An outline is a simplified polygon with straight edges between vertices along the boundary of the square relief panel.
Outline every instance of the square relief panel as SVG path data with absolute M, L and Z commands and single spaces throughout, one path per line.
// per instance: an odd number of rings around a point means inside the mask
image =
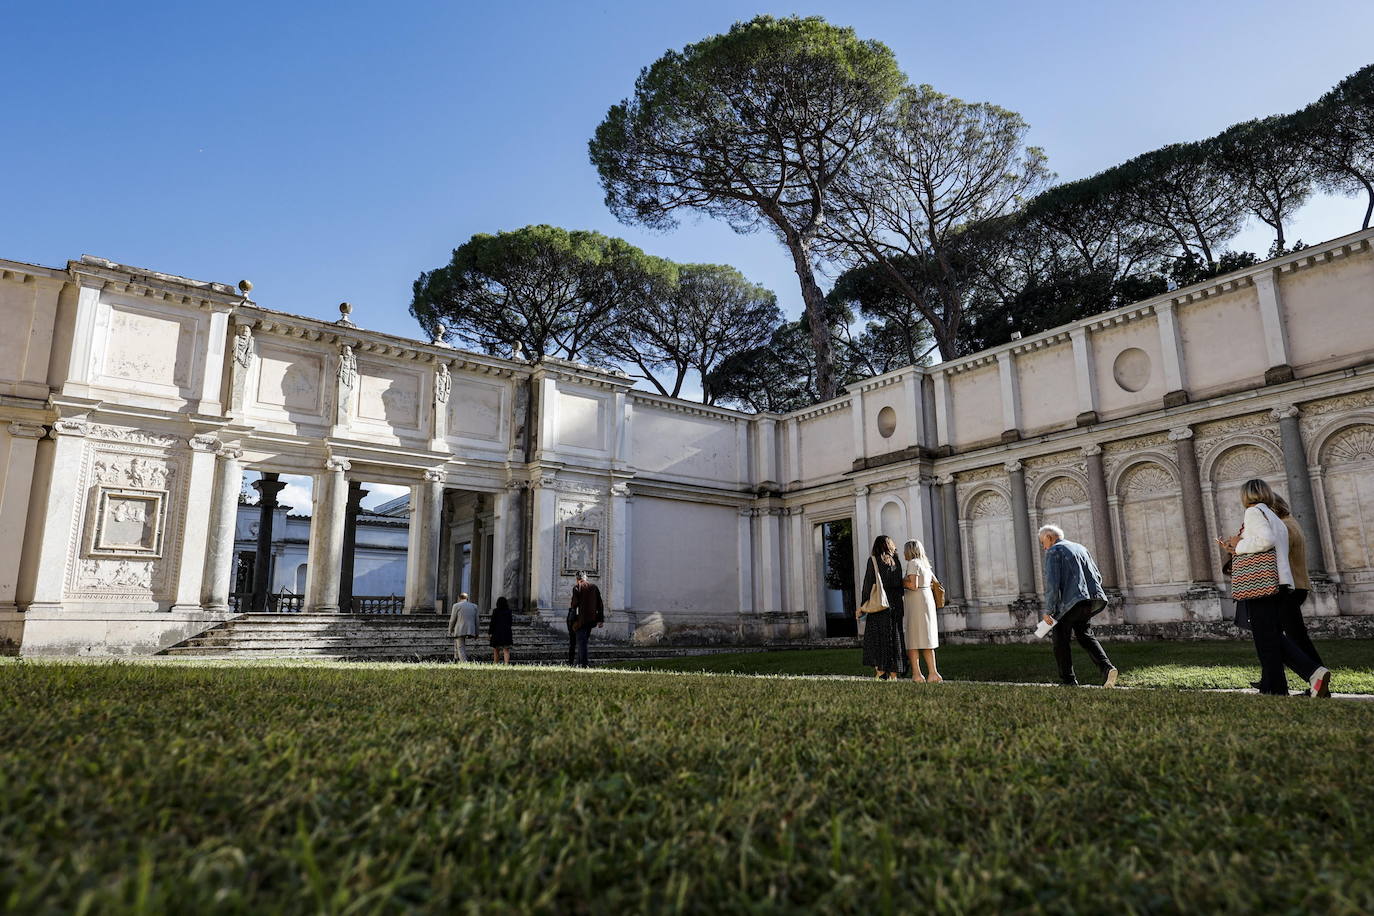
M 374 424 L 409 430 L 417 430 L 421 427 L 420 410 L 421 379 L 418 373 L 375 364 L 359 363 L 357 413 L 358 419 Z
M 164 491 L 102 486 L 97 487 L 94 523 L 91 527 L 86 553 L 90 556 L 121 557 L 151 559 L 161 557 L 162 551 L 164 516 Z
M 599 575 L 599 533 L 596 529 L 576 527 L 564 527 L 563 575 L 574 575 L 579 571 L 590 577 Z
M 450 436 L 495 441 L 500 441 L 504 411 L 504 387 L 470 380 L 455 379 L 449 403 L 449 419 L 448 432 Z
M 106 379 L 138 383 L 140 387 L 169 388 L 173 394 L 189 390 L 191 385 L 196 321 L 177 316 L 112 305 L 109 311 L 109 324 L 106 335 L 101 375 Z
M 312 416 L 320 416 L 323 410 L 323 398 L 321 381 L 324 371 L 324 355 L 268 346 L 260 346 L 258 357 L 258 376 L 255 399 L 260 404 L 291 412 L 299 412 Z

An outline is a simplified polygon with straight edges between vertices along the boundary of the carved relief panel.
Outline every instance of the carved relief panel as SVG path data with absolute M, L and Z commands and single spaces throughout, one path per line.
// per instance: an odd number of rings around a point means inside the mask
M 1180 583 L 1186 582 L 1189 574 L 1187 563 L 1186 540 L 1179 487 L 1173 475 L 1160 464 L 1144 462 L 1128 469 L 1118 483 L 1123 549 L 1126 571 L 1126 584 L 1133 587 Z
M 1015 551 L 1011 507 L 1007 498 L 1000 492 L 987 490 L 974 497 L 967 510 L 968 539 L 973 597 L 984 600 L 1013 597 L 1017 591 L 1015 564 Z
M 101 301 L 93 356 L 94 363 L 93 381 L 101 386 L 171 398 L 188 398 L 193 396 L 198 358 L 197 339 L 202 320 L 199 314 L 146 302 Z
M 1324 491 L 1333 547 L 1338 568 L 1345 576 L 1357 583 L 1374 583 L 1374 425 L 1355 424 L 1334 434 L 1322 447 L 1321 462 L 1325 470 Z
M 177 552 L 168 548 L 181 540 L 185 443 L 174 437 L 112 427 L 92 426 L 79 482 L 73 481 L 80 493 L 73 524 L 67 592 L 74 598 L 136 598 L 150 600 L 170 597 Z

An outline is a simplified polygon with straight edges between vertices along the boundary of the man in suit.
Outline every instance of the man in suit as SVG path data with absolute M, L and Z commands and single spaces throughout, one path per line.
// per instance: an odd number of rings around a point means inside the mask
M 1075 638 L 1103 674 L 1105 687 L 1115 687 L 1118 673 L 1100 643 L 1092 633 L 1090 619 L 1108 605 L 1097 566 L 1084 546 L 1066 539 L 1062 530 L 1053 524 L 1039 528 L 1038 539 L 1044 552 L 1045 612 L 1042 619 L 1052 628 L 1053 647 L 1061 681 L 1066 686 L 1076 686 L 1078 682 L 1072 664 L 1070 639 Z
M 588 644 L 591 628 L 604 626 L 604 607 L 601 595 L 597 586 L 587 580 L 583 572 L 578 572 L 572 591 L 571 605 L 569 611 L 568 622 L 571 638 L 575 641 L 576 651 L 576 665 L 588 668 Z

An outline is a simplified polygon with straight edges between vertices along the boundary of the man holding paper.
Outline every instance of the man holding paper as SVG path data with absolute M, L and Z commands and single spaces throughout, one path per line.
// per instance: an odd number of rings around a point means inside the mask
M 1053 638 L 1054 652 L 1062 684 L 1069 686 L 1078 685 L 1072 662 L 1070 639 L 1075 638 L 1103 674 L 1105 687 L 1115 687 L 1118 673 L 1100 643 L 1092 633 L 1090 619 L 1105 608 L 1108 604 L 1097 566 L 1084 546 L 1065 539 L 1062 529 L 1054 525 L 1045 525 L 1039 529 L 1038 538 L 1044 552 L 1045 611 L 1038 635 L 1048 626 Z

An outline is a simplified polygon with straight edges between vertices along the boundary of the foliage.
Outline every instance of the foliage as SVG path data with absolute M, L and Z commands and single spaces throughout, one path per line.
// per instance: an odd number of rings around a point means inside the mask
M 647 302 L 640 308 L 626 313 L 620 328 L 609 336 L 612 353 L 621 363 L 633 366 L 662 394 L 678 397 L 690 370 L 697 372 L 703 383 L 703 402 L 714 403 L 716 396 L 709 383 L 710 374 L 729 356 L 765 344 L 782 317 L 773 292 L 746 279 L 736 268 L 718 265 L 679 265 L 670 293 Z M 669 374 L 668 386 L 657 377 L 657 372 L 666 368 Z
M 14 912 L 735 912 L 815 910 L 825 912 L 1367 912 L 1374 908 L 1374 825 L 1367 756 L 1374 706 L 1158 691 L 1090 691 L 621 673 L 430 667 L 203 667 L 19 664 L 0 667 L 0 690 L 18 714 L 0 718 L 0 899 Z M 1320 778 L 1274 778 L 1311 748 L 1320 748 Z
M 1298 118 L 1276 116 L 1234 125 L 1208 142 L 1230 181 L 1239 189 L 1243 206 L 1275 231 L 1275 251 L 1284 252 L 1287 246 L 1284 225 L 1310 197 L 1315 187 L 1317 171 L 1309 151 L 1311 144 Z
M 902 296 L 928 325 L 945 358 L 963 354 L 959 331 L 977 275 L 995 255 L 984 234 L 970 231 L 1015 211 L 1048 177 L 1043 151 L 1023 144 L 1028 125 L 1018 114 L 988 103 L 967 103 L 923 85 L 902 90 L 890 126 L 843 186 L 842 204 L 824 236 L 831 251 L 852 268 L 872 267 L 882 273 L 892 292 Z
M 1318 173 L 1318 181 L 1325 190 L 1346 195 L 1365 194 L 1366 202 L 1362 228 L 1368 229 L 1374 219 L 1374 64 L 1370 64 L 1343 80 L 1322 98 L 1299 113 L 1302 129 L 1309 142 L 1312 159 Z
M 860 40 L 852 29 L 835 27 L 818 18 L 760 16 L 678 51 L 669 51 L 639 74 L 633 97 L 611 107 L 588 146 L 611 210 L 619 219 L 660 228 L 675 226 L 678 210 L 691 209 L 724 219 L 739 233 L 768 228 L 788 247 L 799 281 L 814 352 L 816 388 L 823 399 L 833 396 L 837 385 L 821 290 L 815 278 L 815 239 L 830 214 L 837 185 L 844 180 L 856 156 L 884 127 L 884 115 L 904 80 L 889 49 L 878 42 Z
M 608 342 L 616 332 L 623 314 L 649 306 L 667 296 L 676 278 L 672 263 L 648 255 L 625 241 L 589 231 L 572 231 L 542 224 L 495 235 L 477 234 L 454 251 L 449 265 L 421 274 L 414 284 L 410 312 L 431 335 L 443 324 L 457 339 L 486 351 L 506 355 L 518 345 L 530 359 L 551 356 L 597 363 L 609 360 Z

